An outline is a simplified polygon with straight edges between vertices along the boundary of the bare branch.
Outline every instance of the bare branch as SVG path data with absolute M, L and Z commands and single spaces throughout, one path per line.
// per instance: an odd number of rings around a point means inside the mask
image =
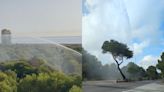
M 123 62 L 123 59 L 119 64 L 120 66 Z
M 119 65 L 119 64 L 115 56 L 112 54 L 113 59 L 116 61 L 117 65 Z
M 122 56 L 122 60 L 119 64 L 120 66 L 123 62 L 123 58 Z

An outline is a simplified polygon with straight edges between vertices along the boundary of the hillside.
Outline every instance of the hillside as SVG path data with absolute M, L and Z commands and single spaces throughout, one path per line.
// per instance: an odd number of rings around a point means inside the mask
M 68 74 L 71 73 L 81 74 L 81 54 L 77 52 L 67 48 L 66 47 L 54 44 L 13 44 L 11 45 L 0 45 L 0 62 L 15 60 L 19 60 L 22 59 L 26 60 L 30 60 L 34 58 L 38 58 L 44 60 L 47 65 L 51 66 L 51 67 L 64 72 Z

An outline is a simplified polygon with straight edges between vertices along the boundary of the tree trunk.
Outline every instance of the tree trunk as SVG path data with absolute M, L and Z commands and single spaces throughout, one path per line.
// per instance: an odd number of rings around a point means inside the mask
M 118 69 L 124 81 L 125 80 L 126 81 L 127 80 L 125 76 L 120 68 L 118 64 L 117 63 Z
M 117 64 L 117 67 L 124 81 L 125 80 L 126 81 L 127 80 L 125 76 L 120 68 L 120 65 L 114 56 L 112 54 L 113 58 Z

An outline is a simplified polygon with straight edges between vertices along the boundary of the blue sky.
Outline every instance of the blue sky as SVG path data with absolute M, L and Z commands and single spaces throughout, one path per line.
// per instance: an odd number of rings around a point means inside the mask
M 161 54 L 164 50 L 164 1 L 162 0 L 108 0 L 84 0 L 82 5 L 83 7 L 82 27 L 83 31 L 82 36 L 83 34 L 83 46 L 86 50 L 94 55 L 104 64 L 109 64 L 113 62 L 114 62 L 110 54 L 102 54 L 101 47 L 104 41 L 107 40 L 114 39 L 119 41 L 128 45 L 130 49 L 134 51 L 134 57 L 123 64 L 125 65 L 129 62 L 132 61 L 145 68 L 145 70 L 148 66 L 157 64 L 157 59 L 159 59 Z
M 0 0 L 0 30 L 2 30 L 4 28 L 10 29 L 12 31 L 13 35 L 20 36 L 67 36 L 80 36 L 81 34 L 81 16 L 82 12 L 81 5 L 81 0 Z

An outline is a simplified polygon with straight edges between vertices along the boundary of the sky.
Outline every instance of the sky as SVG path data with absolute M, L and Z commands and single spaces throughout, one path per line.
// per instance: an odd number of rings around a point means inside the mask
M 81 36 L 81 18 L 82 13 L 81 4 L 81 0 L 0 0 L 0 30 L 1 30 L 5 28 L 11 30 L 12 34 L 16 36 L 34 36 L 32 37 L 41 36 Z
M 83 35 L 82 41 L 84 49 L 88 51 L 90 53 L 96 56 L 102 63 L 103 64 L 110 64 L 114 62 L 113 57 L 109 54 L 102 54 L 101 45 L 102 47 L 103 42 L 107 40 L 110 41 L 110 39 L 114 39 L 122 43 L 127 44 L 127 45 L 133 52 L 134 53 L 133 58 L 130 59 L 125 61 L 122 66 L 126 65 L 129 62 L 134 62 L 139 65 L 143 67 L 145 70 L 148 66 L 153 65 L 154 67 L 157 63 L 158 58 L 159 59 L 161 54 L 164 50 L 164 0 L 83 0 L 82 7 L 83 11 L 82 22 L 82 30 L 83 28 L 82 37 Z

